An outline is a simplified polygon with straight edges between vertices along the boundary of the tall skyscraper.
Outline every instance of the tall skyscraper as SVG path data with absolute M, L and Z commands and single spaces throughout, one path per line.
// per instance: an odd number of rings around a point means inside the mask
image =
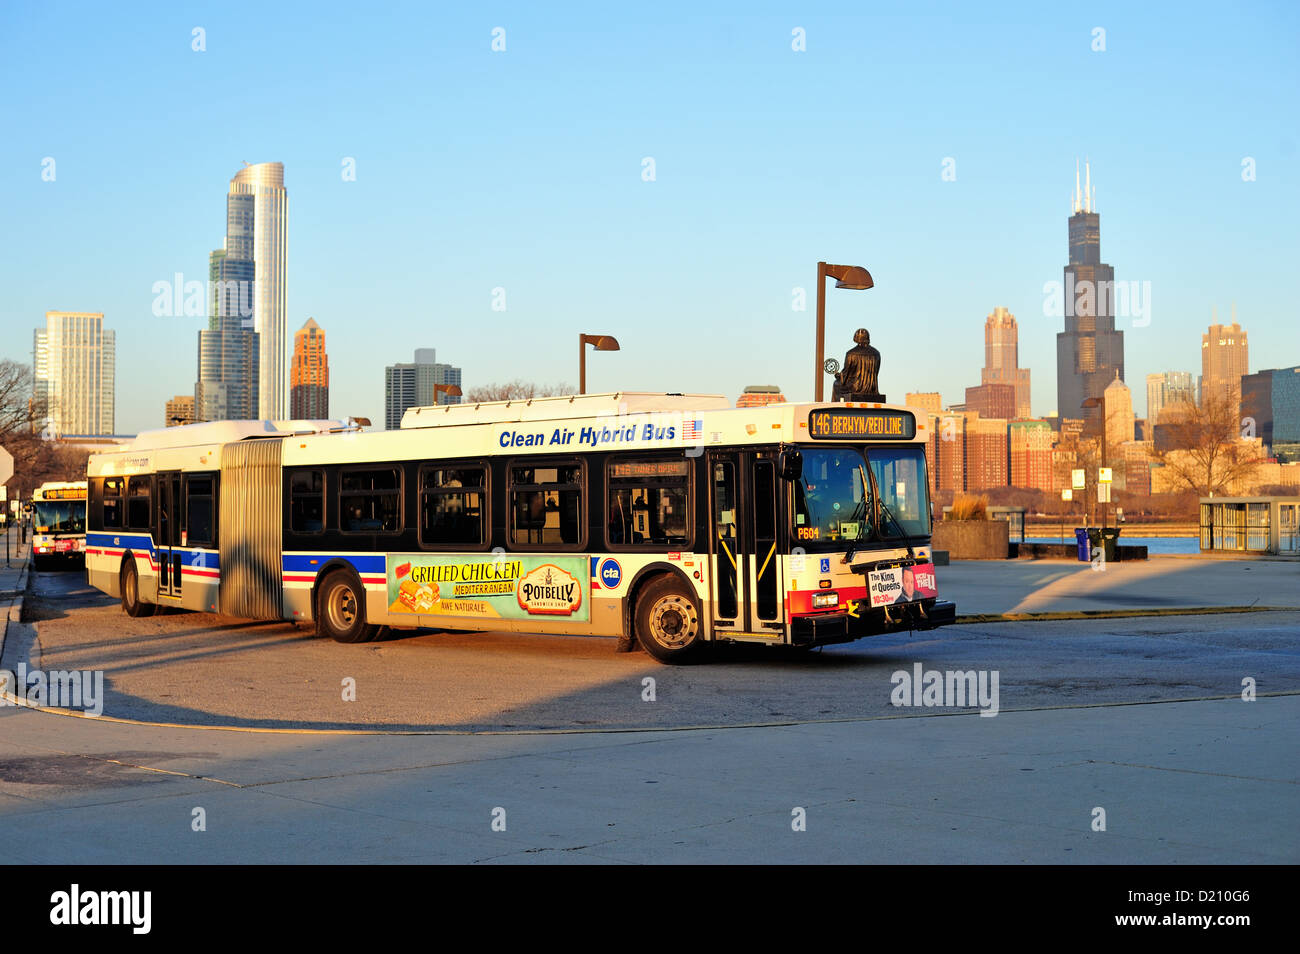
M 1163 408 L 1182 402 L 1195 403 L 1195 387 L 1191 372 L 1181 371 L 1148 374 L 1146 379 L 1147 395 L 1147 408 L 1146 421 L 1148 427 L 1154 427 L 1159 421 L 1159 417 Z
M 37 399 L 45 402 L 47 410 L 46 428 L 55 435 L 90 435 L 113 434 L 115 426 L 115 333 L 103 327 L 103 313 L 46 312 L 46 327 L 35 331 L 33 352 L 34 388 Z
M 200 421 L 247 420 L 260 418 L 259 383 L 260 337 L 254 329 L 257 301 L 254 224 L 256 200 L 251 194 L 227 194 L 226 236 L 224 247 L 210 253 L 209 274 L 208 329 L 199 332 L 198 353 L 198 379 L 195 389 L 195 418 Z
M 258 416 L 265 419 L 283 419 L 287 405 L 286 299 L 287 219 L 288 200 L 284 182 L 284 168 L 281 162 L 245 165 L 230 181 L 230 195 L 247 196 L 252 200 L 253 261 L 255 266 L 255 294 L 253 329 L 258 335 Z
M 985 327 L 985 364 L 981 374 L 981 385 L 997 383 L 1013 385 L 1015 390 L 1014 405 L 1010 413 L 1001 416 L 1027 418 L 1031 417 L 1030 370 L 1018 366 L 1018 327 L 1015 317 L 1006 308 L 998 307 L 987 316 Z
M 310 318 L 295 334 L 294 349 L 290 371 L 290 418 L 297 420 L 318 420 L 327 419 L 329 415 L 329 373 L 324 331 L 314 319 Z
M 1112 267 L 1101 262 L 1099 217 L 1096 211 L 1095 191 L 1091 185 L 1089 167 L 1086 187 L 1081 191 L 1076 167 L 1076 183 L 1069 226 L 1069 261 L 1064 270 L 1064 331 L 1057 334 L 1057 413 L 1064 417 L 1084 417 L 1095 431 L 1100 421 L 1100 407 L 1081 408 L 1086 399 L 1102 397 L 1105 387 L 1118 375 L 1124 377 L 1123 332 L 1115 330 L 1114 272 Z
M 1232 309 L 1232 325 L 1212 323 L 1202 338 L 1202 361 L 1201 398 L 1202 402 L 1211 397 L 1229 400 L 1234 408 L 1239 410 L 1241 394 L 1241 377 L 1249 372 L 1249 360 L 1247 334 L 1236 321 L 1235 304 Z
M 391 430 L 399 429 L 403 413 L 411 407 L 428 406 L 435 404 L 459 403 L 460 399 L 437 389 L 437 385 L 454 385 L 459 387 L 461 383 L 461 369 L 450 365 L 436 363 L 436 349 L 416 349 L 413 363 L 388 366 L 385 370 L 385 428 Z

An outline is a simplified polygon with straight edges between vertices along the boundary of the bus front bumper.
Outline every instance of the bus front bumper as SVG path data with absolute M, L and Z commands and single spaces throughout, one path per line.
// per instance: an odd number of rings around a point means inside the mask
M 888 616 L 884 609 L 871 610 L 854 617 L 846 612 L 810 615 L 795 617 L 791 622 L 791 640 L 794 645 L 809 646 L 849 642 L 861 638 L 902 630 L 930 630 L 955 623 L 955 603 L 944 600 L 926 601 L 898 604 L 888 607 Z

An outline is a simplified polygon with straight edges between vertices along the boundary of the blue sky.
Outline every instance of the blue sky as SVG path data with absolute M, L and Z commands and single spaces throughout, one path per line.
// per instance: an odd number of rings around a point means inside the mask
M 518 377 L 576 384 L 578 332 L 616 334 L 624 351 L 589 357 L 588 390 L 740 391 L 747 383 L 777 383 L 793 399 L 811 398 L 816 261 L 867 265 L 878 287 L 865 292 L 828 291 L 828 354 L 842 353 L 862 325 L 882 352 L 881 388 L 899 401 L 910 390 L 939 390 L 950 403 L 979 381 L 985 315 L 1008 306 L 1020 321 L 1021 364 L 1032 369 L 1034 413 L 1055 411 L 1055 318 L 1044 315 L 1043 283 L 1061 279 L 1075 159 L 1090 158 L 1101 218 L 1103 256 L 1120 279 L 1151 283 L 1151 324 L 1124 322 L 1127 378 L 1141 414 L 1147 372 L 1200 369 L 1199 342 L 1214 306 L 1225 320 L 1233 302 L 1250 337 L 1251 369 L 1300 364 L 1293 278 L 1300 251 L 1300 160 L 1297 156 L 1300 22 L 1295 4 L 1130 6 L 770 4 L 594 6 L 415 4 L 121 5 L 9 2 L 0 9 L 0 75 L 6 91 L 0 150 L 5 199 L 1 356 L 30 361 L 31 333 L 49 309 L 102 311 L 117 334 L 117 430 L 160 427 L 166 398 L 193 390 L 200 319 L 152 315 L 154 281 L 206 278 L 207 254 L 224 239 L 224 193 L 241 160 L 285 162 L 289 201 L 288 306 L 291 331 L 313 316 L 328 332 L 332 413 L 382 419 L 383 368 L 426 346 L 463 369 L 466 386 Z M 807 288 L 808 310 L 791 310 L 793 288 Z M 342 181 L 343 158 L 356 158 L 356 182 Z M 41 180 L 43 158 L 56 159 L 56 181 Z M 191 50 L 193 27 L 205 29 L 206 51 Z M 1242 181 L 1242 158 L 1255 159 L 1256 181 Z M 790 49 L 795 27 L 806 31 L 806 52 Z M 496 26 L 505 28 L 506 51 L 490 50 Z M 506 289 L 506 311 L 491 309 L 495 287 Z M 642 181 L 643 158 L 654 157 L 655 181 Z M 1092 50 L 1094 27 L 1105 28 L 1105 51 Z M 945 158 L 955 159 L 956 181 L 941 178 Z

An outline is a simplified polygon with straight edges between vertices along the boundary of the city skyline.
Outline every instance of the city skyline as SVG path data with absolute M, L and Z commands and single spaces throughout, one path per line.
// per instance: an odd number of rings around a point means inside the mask
M 739 392 L 752 380 L 775 382 L 791 400 L 807 400 L 812 383 L 796 370 L 811 349 L 812 308 L 794 309 L 796 288 L 810 297 L 818 259 L 869 266 L 877 287 L 859 295 L 828 294 L 827 354 L 848 348 L 853 328 L 867 327 L 882 354 L 881 387 L 888 393 L 940 390 L 950 404 L 974 383 L 979 334 L 966 320 L 1003 306 L 1020 318 L 1020 364 L 1034 374 L 1032 405 L 1040 416 L 1057 408 L 1052 370 L 1060 318 L 1046 314 L 1044 284 L 1061 279 L 1059 214 L 1074 158 L 1088 158 L 1107 214 L 1107 259 L 1154 290 L 1149 324 L 1123 318 L 1128 382 L 1144 403 L 1144 374 L 1196 367 L 1197 341 L 1212 308 L 1235 301 L 1258 351 L 1292 364 L 1292 308 L 1283 277 L 1296 256 L 1297 158 L 1284 95 L 1300 78 L 1284 39 L 1298 15 L 1281 7 L 1268 34 L 1212 7 L 1182 23 L 1145 11 L 1108 12 L 1109 49 L 1090 49 L 1091 24 L 1061 11 L 1017 25 L 980 23 L 955 6 L 950 20 L 898 14 L 872 20 L 849 7 L 801 19 L 809 49 L 792 52 L 789 16 L 674 16 L 670 5 L 662 23 L 631 30 L 621 16 L 598 26 L 574 14 L 503 12 L 509 49 L 494 55 L 488 29 L 472 15 L 411 13 L 398 32 L 383 11 L 356 23 L 348 39 L 299 37 L 288 12 L 267 11 L 268 31 L 246 31 L 233 11 L 205 11 L 209 43 L 200 54 L 172 21 L 125 25 L 91 6 L 77 13 L 87 29 L 66 34 L 63 17 L 39 8 L 4 11 L 4 61 L 19 90 L 1 163 L 27 236 L 0 265 L 11 289 L 5 319 L 29 328 L 50 307 L 95 308 L 119 333 L 119 431 L 152 427 L 160 400 L 192 388 L 194 338 L 204 319 L 150 314 L 151 285 L 178 272 L 199 280 L 211 246 L 211 183 L 228 179 L 241 158 L 276 157 L 294 183 L 294 242 L 286 249 L 285 323 L 314 315 L 331 331 L 333 412 L 382 418 L 378 371 L 391 361 L 404 325 L 434 326 L 437 347 L 457 356 L 469 383 L 574 375 L 571 334 L 590 326 L 618 337 L 624 350 L 591 364 L 589 388 Z M 273 88 L 281 109 L 242 115 L 231 143 L 164 164 L 140 160 L 138 130 L 184 128 L 194 108 L 232 75 Z M 1097 101 L 1124 102 L 1125 110 L 1084 129 L 1059 107 L 1083 82 Z M 912 42 L 938 43 L 953 54 L 923 78 L 910 80 L 904 51 Z M 301 66 L 324 58 L 355 58 L 357 75 L 315 83 Z M 870 91 L 849 121 L 818 92 L 839 84 Z M 58 37 L 71 65 L 47 77 L 32 52 Z M 678 68 L 647 88 L 642 67 L 671 47 Z M 1009 42 L 1029 53 L 988 72 L 981 51 Z M 813 152 L 791 127 L 833 123 L 836 132 Z M 739 332 L 754 336 L 742 367 L 717 366 Z M 851 34 L 864 29 L 879 39 L 878 55 L 864 67 Z M 697 347 L 677 351 L 671 380 L 662 379 L 664 341 L 690 339 Z M 1207 109 L 1225 117 L 1213 142 L 1195 133 Z M 697 108 L 701 96 L 734 104 L 722 120 Z M 40 108 L 22 94 L 43 75 Z M 427 93 L 450 81 L 461 91 L 454 99 Z M 599 90 L 585 81 L 593 67 L 608 73 Z M 28 360 L 12 339 L 3 356 Z

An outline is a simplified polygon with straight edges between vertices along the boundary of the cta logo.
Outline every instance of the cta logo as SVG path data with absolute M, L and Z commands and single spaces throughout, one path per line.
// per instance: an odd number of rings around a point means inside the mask
M 621 567 L 617 560 L 611 558 L 607 558 L 600 564 L 599 571 L 599 578 L 602 586 L 612 589 L 617 588 L 621 581 L 622 572 Z
M 520 579 L 516 589 L 517 600 L 520 607 L 530 615 L 558 615 L 571 616 L 582 604 L 582 593 L 579 581 L 568 572 L 552 564 L 545 564 L 534 569 Z

